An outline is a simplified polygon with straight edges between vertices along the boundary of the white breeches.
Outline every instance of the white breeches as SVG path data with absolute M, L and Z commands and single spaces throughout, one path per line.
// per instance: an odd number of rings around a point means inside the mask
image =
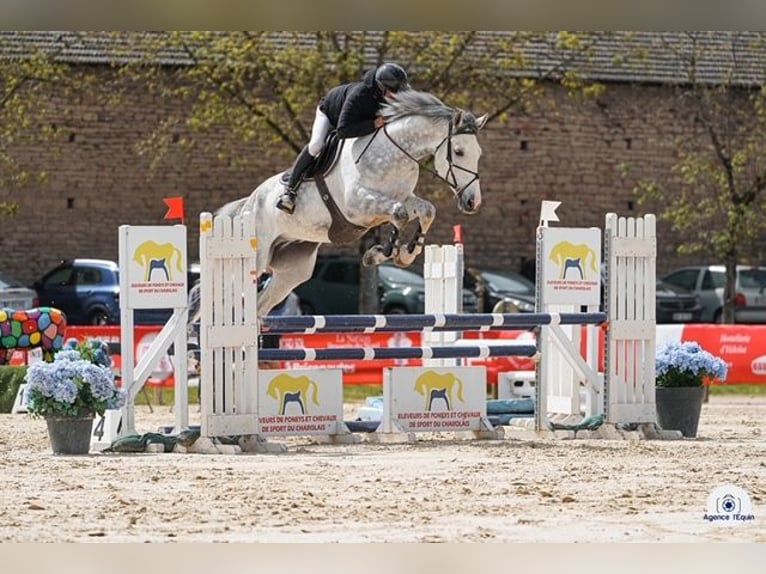
M 331 124 L 329 118 L 317 106 L 315 119 L 313 124 L 311 137 L 308 146 L 308 151 L 311 156 L 316 158 L 322 151 L 327 136 L 331 128 Z

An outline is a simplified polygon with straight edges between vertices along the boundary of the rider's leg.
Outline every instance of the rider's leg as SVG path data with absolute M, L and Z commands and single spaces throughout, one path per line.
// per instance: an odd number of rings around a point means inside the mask
M 331 124 L 329 118 L 318 108 L 317 108 L 310 141 L 308 145 L 302 149 L 295 161 L 288 182 L 284 191 L 277 204 L 278 208 L 290 214 L 294 211 L 297 192 L 302 176 L 306 169 L 310 166 L 312 161 L 321 154 L 325 139 L 331 128 Z
M 277 204 L 277 208 L 289 214 L 293 213 L 295 206 L 296 192 L 304 172 L 310 166 L 314 159 L 308 151 L 308 146 L 304 146 L 295 161 L 286 187 Z

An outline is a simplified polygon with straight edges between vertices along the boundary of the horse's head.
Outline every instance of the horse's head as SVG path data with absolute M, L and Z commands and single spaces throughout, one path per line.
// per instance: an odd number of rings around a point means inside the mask
M 477 138 L 478 131 L 484 126 L 488 118 L 487 114 L 477 118 L 469 112 L 458 110 L 450 123 L 447 137 L 434 154 L 434 165 L 438 175 L 447 181 L 456 197 L 460 211 L 467 214 L 475 213 L 481 205 L 481 195 L 478 168 L 478 163 L 482 151 Z

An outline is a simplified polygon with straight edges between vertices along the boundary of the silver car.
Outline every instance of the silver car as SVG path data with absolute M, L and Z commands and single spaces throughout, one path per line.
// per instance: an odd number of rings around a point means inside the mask
M 709 323 L 721 323 L 724 289 L 726 281 L 724 265 L 708 265 L 706 266 L 688 266 L 676 269 L 662 278 L 664 282 L 687 289 L 698 295 L 703 309 L 701 321 Z M 735 289 L 736 297 L 735 323 L 766 323 L 766 268 L 738 265 L 737 269 Z
M 28 288 L 18 281 L 5 274 L 0 271 L 0 308 L 10 308 L 16 310 L 24 310 L 34 308 L 38 304 L 37 293 L 32 289 Z

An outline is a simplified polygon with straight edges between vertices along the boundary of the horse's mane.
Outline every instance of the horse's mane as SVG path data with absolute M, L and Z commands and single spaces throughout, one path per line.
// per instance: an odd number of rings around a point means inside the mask
M 398 92 L 395 99 L 390 99 L 381 107 L 380 112 L 382 116 L 391 121 L 413 115 L 420 115 L 435 119 L 451 119 L 455 113 L 455 109 L 446 105 L 438 98 L 432 94 L 413 90 L 404 90 Z

